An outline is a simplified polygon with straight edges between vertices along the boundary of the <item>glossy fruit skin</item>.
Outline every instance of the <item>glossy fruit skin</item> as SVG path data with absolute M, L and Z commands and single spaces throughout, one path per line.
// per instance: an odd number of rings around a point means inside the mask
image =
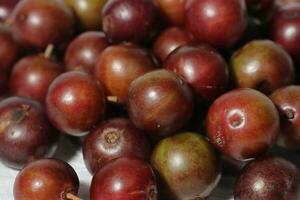
M 110 199 L 119 200 L 157 200 L 157 190 L 155 177 L 153 172 L 149 164 L 142 160 L 132 157 L 123 157 L 111 161 L 96 173 L 93 178 L 91 186 L 90 193 L 91 200 L 106 200 Z
M 150 145 L 144 133 L 137 129 L 128 119 L 124 118 L 114 118 L 102 123 L 93 130 L 86 138 L 84 142 L 83 149 L 83 154 L 85 163 L 89 171 L 94 174 L 106 164 L 110 161 L 117 158 L 121 157 L 130 156 L 134 156 L 144 160 L 148 160 L 150 153 Z
M 34 55 L 28 56 L 23 58 L 16 63 L 11 73 L 10 78 L 10 91 L 11 95 L 17 96 L 21 96 L 31 98 L 40 102 L 40 103 L 44 103 L 48 89 L 51 83 L 57 76 L 63 72 L 63 66 L 50 58 L 46 58 L 41 55 Z
M 278 10 L 273 17 L 272 31 L 272 39 L 279 44 L 282 45 L 285 50 L 290 53 L 293 57 L 297 59 L 300 55 L 300 47 L 296 44 L 300 42 L 300 4 L 294 4 L 287 6 L 282 7 Z
M 0 53 L 0 71 L 5 72 L 9 72 L 15 61 L 17 60 L 19 52 L 19 48 L 18 46 L 14 40 L 11 35 L 11 30 L 7 27 L 5 25 L 1 25 L 0 23 L 0 46 L 1 44 Z
M 19 1 L 20 0 L 1 0 L 0 3 L 0 23 L 4 23 L 7 19 L 8 20 L 15 6 Z
M 281 146 L 287 148 L 296 149 L 300 149 L 300 120 L 299 116 L 300 112 L 300 86 L 292 85 L 291 86 L 283 87 L 273 92 L 270 97 L 273 102 L 277 107 L 281 116 L 281 133 L 279 139 L 277 143 Z
M 86 30 L 97 30 L 101 29 L 101 12 L 107 0 L 64 0 L 68 6 L 69 5 L 71 7 L 75 15 L 79 20 L 82 27 Z
M 151 157 L 151 163 L 155 170 L 160 176 L 169 190 L 171 196 L 177 200 L 203 198 L 207 197 L 216 186 L 220 179 L 220 164 L 218 159 L 212 146 L 204 137 L 195 133 L 186 132 L 161 140 L 156 146 Z
M 208 111 L 206 123 L 207 127 L 207 134 L 212 144 L 217 148 L 225 155 L 233 159 L 240 160 L 245 160 L 255 158 L 266 151 L 275 143 L 280 130 L 280 123 L 278 111 L 270 99 L 263 94 L 255 90 L 247 88 L 233 90 L 216 99 Z
M 217 97 L 223 93 L 227 87 L 229 79 L 228 67 L 226 62 L 222 56 L 213 48 L 209 46 L 205 45 L 184 45 L 175 50 L 167 59 L 164 65 L 165 68 L 172 71 L 176 73 L 181 77 L 190 85 L 198 99 L 207 102 L 213 101 Z
M 120 105 L 126 105 L 128 98 L 128 93 L 129 87 L 133 80 L 134 80 L 142 75 L 155 69 L 155 64 L 153 61 L 151 56 L 148 51 L 128 42 L 127 44 L 122 44 L 111 46 L 105 49 L 99 57 L 95 68 L 94 75 L 97 81 L 102 83 L 106 92 L 106 95 L 116 97 L 117 99 L 116 103 Z
M 149 133 L 153 136 L 162 137 L 169 135 L 181 129 L 190 118 L 192 114 L 194 102 L 192 93 L 187 84 L 174 73 L 166 70 L 155 70 L 157 71 L 150 72 L 136 79 L 131 85 L 129 91 L 129 96 L 128 111 L 131 121 L 134 123 L 136 127 Z
M 293 62 L 291 58 L 287 52 L 281 47 L 275 43 L 271 41 L 267 40 L 255 40 L 248 43 L 232 55 L 230 62 L 232 75 L 235 86 L 245 88 L 253 88 L 258 90 L 266 94 L 269 94 L 280 87 L 288 85 L 293 84 L 295 78 L 294 75 L 294 67 Z
M 181 46 L 189 43 L 192 42 L 191 38 L 185 30 L 179 27 L 171 27 L 166 29 L 162 32 L 160 34 L 156 39 L 153 46 L 153 52 L 156 57 L 160 62 L 164 62 L 171 53 L 177 48 Z
M 62 1 L 58 0 L 49 0 L 45 1 L 35 0 L 23 0 L 17 5 L 12 14 L 12 30 L 14 38 L 21 43 L 24 47 L 42 49 L 46 48 L 50 44 L 56 46 L 60 46 L 68 40 L 73 35 L 74 29 L 74 19 L 73 15 L 71 11 Z
M 127 41 L 134 42 L 139 42 L 143 41 L 149 37 L 155 29 L 155 25 L 157 22 L 157 10 L 152 1 L 146 0 L 111 0 L 106 3 L 102 11 L 102 27 L 107 37 L 110 41 L 117 42 Z M 119 14 L 123 12 L 125 14 Z
M 184 24 L 185 8 L 185 4 L 187 0 L 154 0 L 155 5 L 157 6 L 170 23 L 174 25 L 181 26 Z
M 294 3 L 300 3 L 300 0 L 275 0 L 276 3 L 279 7 Z
M 80 70 L 92 74 L 94 73 L 94 69 L 98 58 L 105 48 L 109 46 L 109 43 L 104 34 L 105 33 L 93 31 L 88 31 L 90 32 L 85 32 L 81 34 L 72 41 L 69 45 L 66 51 L 64 61 L 67 70 L 71 71 L 72 70 Z
M 235 187 L 234 195 L 234 199 L 239 200 L 258 200 L 256 199 L 265 200 L 295 200 L 300 198 L 300 174 L 299 170 L 296 165 L 282 158 L 278 157 L 270 157 L 268 156 L 255 160 L 251 162 L 243 169 L 242 173 L 237 180 Z
M 35 160 L 52 155 L 54 152 L 58 138 L 58 133 L 49 123 L 41 105 L 36 101 L 20 97 L 10 97 L 0 101 L 0 158 L 1 162 L 11 168 L 20 169 L 29 162 Z
M 56 128 L 67 134 L 75 136 L 81 136 L 87 134 L 90 129 L 95 125 L 102 120 L 105 110 L 105 99 L 102 87 L 96 83 L 92 77 L 83 72 L 72 71 L 64 73 L 57 77 L 51 84 L 46 97 L 46 110 L 49 119 Z
M 14 196 L 15 200 L 51 199 L 52 200 L 67 200 L 66 193 L 70 193 L 76 195 L 78 191 L 79 187 L 79 180 L 77 175 L 73 168 L 67 163 L 63 161 L 55 159 L 43 159 L 29 163 L 25 168 L 20 171 L 15 180 L 14 185 Z
M 244 0 L 213 0 L 215 1 L 207 0 L 188 0 L 186 3 L 185 25 L 187 29 L 194 37 L 198 42 L 206 43 L 218 48 L 227 48 L 231 47 L 239 41 L 243 34 L 246 29 L 247 23 L 247 19 L 246 6 Z

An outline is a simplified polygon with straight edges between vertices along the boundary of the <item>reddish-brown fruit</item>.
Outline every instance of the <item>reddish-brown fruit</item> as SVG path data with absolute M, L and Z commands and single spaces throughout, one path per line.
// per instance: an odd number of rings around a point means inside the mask
M 46 97 L 46 108 L 48 116 L 53 125 L 61 131 L 74 136 L 81 136 L 87 134 L 90 129 L 100 121 L 103 117 L 105 109 L 105 100 L 104 93 L 101 86 L 97 84 L 91 76 L 83 72 L 72 71 L 62 74 L 55 79 L 51 84 Z
M 0 23 L 10 23 L 6 20 L 10 20 L 9 19 L 13 10 L 16 5 L 20 0 L 0 0 Z
M 281 116 L 281 133 L 278 142 L 279 145 L 287 148 L 296 149 L 300 149 L 300 86 L 291 85 L 293 86 L 289 86 L 281 88 L 272 93 L 271 98 L 273 102 L 277 107 Z
M 300 0 L 275 0 L 277 6 L 278 5 L 280 7 L 290 4 L 296 3 L 300 3 Z
M 223 57 L 213 48 L 209 46 L 203 45 L 199 45 L 195 46 L 191 45 L 185 45 L 177 49 L 169 56 L 164 65 L 165 68 L 170 70 L 176 73 L 181 77 L 190 85 L 199 100 L 203 100 L 209 102 L 213 100 L 224 92 L 227 87 L 229 78 L 228 69 L 227 64 Z
M 90 193 L 91 200 L 106 200 L 110 199 L 119 200 L 157 200 L 157 189 L 155 177 L 153 172 L 149 164 L 139 159 L 132 157 L 123 157 L 114 160 L 110 162 L 101 169 L 94 175 L 91 186 Z
M 280 130 L 280 124 L 278 112 L 270 99 L 262 93 L 252 89 L 244 88 L 246 89 L 238 89 L 228 92 L 217 99 L 212 105 L 209 110 L 206 123 L 207 125 L 207 133 L 210 140 L 222 153 L 231 158 L 238 160 L 244 160 L 254 158 L 265 152 L 267 150 L 275 143 Z
M 235 200 L 289 200 L 296 200 L 300 199 L 300 172 L 296 165 L 282 158 L 278 157 L 262 157 L 262 158 L 255 160 L 251 162 L 243 169 L 242 173 L 237 180 L 235 187 L 234 196 Z
M 63 161 L 55 159 L 43 159 L 33 162 L 32 162 L 20 171 L 15 180 L 14 185 L 14 200 L 44 200 L 48 199 L 55 200 L 69 200 L 68 195 L 77 195 L 79 187 L 79 180 L 77 175 L 73 168 L 67 163 Z
M 20 169 L 29 162 L 48 156 L 51 156 L 55 149 L 58 138 L 58 133 L 48 122 L 42 107 L 38 102 L 28 99 L 20 97 L 11 97 L 0 101 L 0 160 L 6 165 L 10 167 Z
M 108 121 L 102 123 L 91 132 L 86 138 L 84 142 L 83 149 L 83 154 L 85 163 L 89 171 L 93 174 L 95 173 L 111 160 L 121 157 L 130 156 L 134 156 L 146 160 L 149 158 L 150 150 L 150 146 L 144 133 L 137 129 L 128 119 L 124 118 L 115 118 Z
M 264 93 L 269 94 L 280 87 L 288 85 L 293 84 L 295 78 L 293 61 L 289 55 L 282 47 L 271 41 L 267 40 L 255 40 L 248 43 L 232 55 L 230 62 L 233 79 L 235 86 L 239 87 L 248 88 L 253 88 L 258 90 Z
M 177 131 L 182 128 L 192 115 L 194 101 L 192 93 L 187 84 L 174 73 L 166 70 L 155 70 L 157 71 L 150 72 L 136 79 L 131 85 L 129 91 L 129 97 L 128 110 L 131 121 L 139 128 L 150 133 L 154 136 L 161 137 L 169 135 Z
M 45 48 L 47 45 L 51 44 L 57 46 L 59 46 L 66 42 L 73 35 L 74 29 L 74 18 L 70 9 L 65 5 L 63 1 L 57 0 L 49 0 L 45 1 L 37 0 L 22 0 L 15 8 L 12 14 L 12 31 L 15 39 L 19 42 L 26 47 L 29 47 L 41 49 Z
M 132 81 L 144 74 L 155 69 L 155 65 L 150 54 L 146 50 L 139 47 L 130 43 L 107 47 L 103 52 L 98 59 L 95 70 L 94 75 L 98 82 L 101 82 L 104 87 L 107 97 L 113 99 L 108 99 L 116 103 L 122 105 L 126 105 L 128 98 L 128 93 L 129 87 Z
M 92 74 L 94 73 L 94 69 L 96 65 L 97 60 L 99 56 L 105 48 L 109 46 L 109 43 L 105 36 L 102 32 L 94 32 L 90 31 L 92 32 L 85 32 L 80 35 L 71 42 L 68 47 L 65 54 L 64 62 L 67 70 L 80 70 Z
M 188 0 L 186 3 L 185 25 L 187 29 L 194 37 L 197 41 L 207 43 L 215 47 L 222 48 L 227 48 L 231 47 L 239 41 L 243 34 L 246 29 L 247 23 L 247 13 L 246 6 L 244 0 Z
M 21 60 L 17 62 L 13 68 L 10 78 L 10 91 L 11 95 L 27 97 L 34 99 L 42 103 L 44 103 L 49 86 L 56 77 L 63 72 L 63 66 L 58 63 L 50 58 L 45 57 L 40 55 L 33 55 L 35 56 L 30 56 L 22 58 Z
M 192 41 L 188 34 L 182 28 L 178 27 L 170 27 L 163 31 L 156 39 L 153 46 L 153 52 L 156 57 L 160 62 L 164 62 L 169 55 L 177 48 L 181 46 L 189 43 Z
M 185 4 L 187 0 L 154 0 L 154 2 L 156 5 L 171 24 L 175 25 L 180 26 L 184 24 L 185 8 Z
M 120 42 L 124 41 L 139 42 L 143 41 L 152 35 L 156 28 L 157 18 L 157 8 L 154 6 L 153 1 L 145 0 L 111 0 L 106 3 L 102 11 L 102 27 L 108 39 L 114 42 Z

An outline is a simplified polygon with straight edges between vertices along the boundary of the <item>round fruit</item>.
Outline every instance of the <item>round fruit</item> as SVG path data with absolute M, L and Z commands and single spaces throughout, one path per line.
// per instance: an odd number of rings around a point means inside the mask
M 79 19 L 81 25 L 84 29 L 93 30 L 97 30 L 101 29 L 101 14 L 100 14 L 107 0 L 63 0 L 67 3 L 66 4 L 70 6 L 74 12 L 75 16 Z
M 234 54 L 231 58 L 231 69 L 235 85 L 238 87 L 253 88 L 258 90 L 264 93 L 269 94 L 280 87 L 292 84 L 294 81 L 294 67 L 293 62 L 291 58 L 285 50 L 275 43 L 271 41 L 267 40 L 255 40 L 248 43 L 243 47 L 236 52 Z
M 10 167 L 20 169 L 29 162 L 48 156 L 51 156 L 54 152 L 58 138 L 58 132 L 54 130 L 47 120 L 42 107 L 38 102 L 28 99 L 20 97 L 11 97 L 0 101 L 0 158 L 1 162 Z
M 273 17 L 272 37 L 275 42 L 276 42 L 285 48 L 291 55 L 297 59 L 300 55 L 300 49 L 299 45 L 296 44 L 300 42 L 300 4 L 294 4 L 289 6 L 285 6 L 278 10 Z
M 171 27 L 169 28 L 168 28 L 162 32 L 160 34 L 155 41 L 153 46 L 153 50 L 154 54 L 156 57 L 160 62 L 164 62 L 169 55 L 177 48 L 181 46 L 191 42 L 191 39 L 187 33 L 182 28 L 178 27 Z
M 163 14 L 168 20 L 170 22 L 174 25 L 176 25 L 180 26 L 184 24 L 185 8 L 185 4 L 187 0 L 154 0 L 154 2 Z
M 122 157 L 112 161 L 107 164 L 94 175 L 91 186 L 90 192 L 91 200 L 106 200 L 110 199 L 119 200 L 157 200 L 157 190 L 155 178 L 154 174 L 149 164 L 144 161 L 131 157 Z
M 203 45 L 194 46 L 192 45 L 185 45 L 177 49 L 169 56 L 164 65 L 165 68 L 170 70 L 176 73 L 186 81 L 191 87 L 199 100 L 209 101 L 208 102 L 213 100 L 217 97 L 224 92 L 227 87 L 229 78 L 228 70 L 226 62 L 220 54 L 214 49 L 209 46 Z
M 186 7 L 185 24 L 187 29 L 194 37 L 197 41 L 210 44 L 211 45 L 220 48 L 226 48 L 231 47 L 239 41 L 243 34 L 246 29 L 247 23 L 247 12 L 244 0 L 201 0 L 190 0 L 186 2 Z
M 131 85 L 129 91 L 129 97 L 128 110 L 131 121 L 139 128 L 159 137 L 166 136 L 175 132 L 182 128 L 192 115 L 193 107 L 193 96 L 191 91 L 185 82 L 179 78 L 176 74 L 165 70 L 155 70 L 157 71 L 150 72 L 136 79 Z
M 11 95 L 27 97 L 34 99 L 42 103 L 44 103 L 48 89 L 51 83 L 57 76 L 63 72 L 63 66 L 51 59 L 40 55 L 35 55 L 29 56 L 23 58 L 14 65 L 10 78 L 10 91 Z
M 151 160 L 152 165 L 158 173 L 169 190 L 170 195 L 175 199 L 195 199 L 207 197 L 216 186 L 220 179 L 220 163 L 210 143 L 201 136 L 195 133 L 188 133 L 186 132 L 161 140 L 154 149 Z
M 235 187 L 234 195 L 234 199 L 239 200 L 280 200 L 293 200 L 300 199 L 300 173 L 299 169 L 295 165 L 284 159 L 279 157 L 264 157 L 249 163 L 244 169 L 242 173 L 237 180 Z
M 66 51 L 64 61 L 67 70 L 80 70 L 92 74 L 94 73 L 94 69 L 98 58 L 105 48 L 109 46 L 109 43 L 105 36 L 102 32 L 95 32 L 89 31 L 91 32 L 87 32 L 83 33 L 73 40 L 69 45 Z
M 101 168 L 110 161 L 117 158 L 121 157 L 130 156 L 135 156 L 142 159 L 147 160 L 149 157 L 150 150 L 150 146 L 144 133 L 137 129 L 128 119 L 124 118 L 114 118 L 102 123 L 93 130 L 86 138 L 84 142 L 83 149 L 83 154 L 85 163 L 89 171 L 93 174 L 97 172 Z
M 300 86 L 291 85 L 293 86 L 289 86 L 281 88 L 272 93 L 271 98 L 273 102 L 277 107 L 281 116 L 281 133 L 278 142 L 279 145 L 285 147 L 295 149 L 300 149 L 300 118 L 298 118 L 300 114 Z
M 0 23 L 5 23 L 9 19 L 11 14 L 13 10 L 16 5 L 20 0 L 1 0 L 0 7 Z
M 15 180 L 14 185 L 14 200 L 29 200 L 38 199 L 40 200 L 45 199 L 60 200 L 75 199 L 68 197 L 73 197 L 77 194 L 79 187 L 79 180 L 77 175 L 73 168 L 67 163 L 63 161 L 54 159 L 43 159 L 33 162 L 32 162 L 20 171 Z
M 125 105 L 128 100 L 128 93 L 129 87 L 132 81 L 144 74 L 155 69 L 155 65 L 150 55 L 146 50 L 129 43 L 130 44 L 123 44 L 107 47 L 103 52 L 98 59 L 95 70 L 94 74 L 96 79 L 101 82 L 104 87 L 109 100 L 121 105 Z
M 130 41 L 135 42 L 139 42 L 144 40 L 150 36 L 155 29 L 155 25 L 157 22 L 157 11 L 152 1 L 146 0 L 111 0 L 106 3 L 102 11 L 102 27 L 107 37 L 111 40 L 115 42 Z
M 70 9 L 65 5 L 63 1 L 57 0 L 49 0 L 45 1 L 37 0 L 22 0 L 15 8 L 12 14 L 12 31 L 15 39 L 25 46 L 30 47 L 42 49 L 51 44 L 57 46 L 59 46 L 66 42 L 73 35 L 74 29 L 74 21 L 72 13 Z
M 206 122 L 207 126 L 207 133 L 210 140 L 222 153 L 231 158 L 238 160 L 244 160 L 254 158 L 263 153 L 275 143 L 280 130 L 279 123 L 279 116 L 275 106 L 269 98 L 256 90 L 246 88 L 244 89 L 237 89 L 229 92 L 223 95 L 216 100 L 215 101 L 210 108 L 208 113 Z
M 51 84 L 46 97 L 46 108 L 48 116 L 53 125 L 61 131 L 74 136 L 81 136 L 87 134 L 89 130 L 103 118 L 105 107 L 105 100 L 104 93 L 101 86 L 97 85 L 93 78 L 83 72 L 73 71 L 75 72 L 69 72 L 62 74 L 55 79 Z

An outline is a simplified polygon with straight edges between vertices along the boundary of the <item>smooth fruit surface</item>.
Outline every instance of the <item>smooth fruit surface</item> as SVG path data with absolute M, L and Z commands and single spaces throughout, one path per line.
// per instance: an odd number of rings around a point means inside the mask
M 1 162 L 10 167 L 18 169 L 22 168 L 25 165 L 30 162 L 47 156 L 51 156 L 54 152 L 58 138 L 58 133 L 48 122 L 42 107 L 38 102 L 28 99 L 20 97 L 11 97 L 5 99 L 0 102 L 0 158 Z
M 136 79 L 131 85 L 129 91 L 129 97 L 128 110 L 131 121 L 139 128 L 156 136 L 166 136 L 173 133 L 182 128 L 192 115 L 193 105 L 193 96 L 191 91 L 185 82 L 178 77 L 175 73 L 165 70 L 155 70 L 157 71 L 150 72 Z
M 0 23 L 5 23 L 9 18 L 10 17 L 13 10 L 16 5 L 20 0 L 1 0 L 0 3 Z
M 155 5 L 157 5 L 160 10 L 167 19 L 171 24 L 180 26 L 184 24 L 185 10 L 185 4 L 187 0 L 154 0 Z
M 203 137 L 195 133 L 190 133 L 186 132 L 161 140 L 154 149 L 151 160 L 152 165 L 162 179 L 164 183 L 169 190 L 170 195 L 175 199 L 194 199 L 207 197 L 216 186 L 220 178 L 220 170 L 219 161 L 211 144 Z
M 117 158 L 127 156 L 135 156 L 142 159 L 146 160 L 149 158 L 150 150 L 150 145 L 144 133 L 136 128 L 129 119 L 123 118 L 114 118 L 102 123 L 93 130 L 86 138 L 84 142 L 83 149 L 83 154 L 85 163 L 90 172 L 94 174 L 106 164 L 110 161 Z
M 110 199 L 119 200 L 157 200 L 157 189 L 155 177 L 153 172 L 149 164 L 144 161 L 131 157 L 122 157 L 124 158 L 119 158 L 112 161 L 106 165 L 94 175 L 91 186 L 90 192 L 91 200 L 106 200 Z
M 63 161 L 55 159 L 42 159 L 31 163 L 21 170 L 17 176 L 14 183 L 14 200 L 40 200 L 44 199 L 59 200 L 67 200 L 67 194 L 70 193 L 76 195 L 78 191 L 79 187 L 79 180 L 77 175 L 73 168 L 67 163 Z
M 210 140 L 215 147 L 219 149 L 222 153 L 231 158 L 238 160 L 244 160 L 254 158 L 265 152 L 275 143 L 280 130 L 280 122 L 278 112 L 270 99 L 262 93 L 252 89 L 244 88 L 246 89 L 237 89 L 226 93 L 214 101 L 208 112 L 206 121 L 207 127 L 207 133 Z
M 97 84 L 91 76 L 83 72 L 67 72 L 57 77 L 51 84 L 46 97 L 46 108 L 49 119 L 56 128 L 65 133 L 75 136 L 79 136 L 87 134 L 90 129 L 95 125 L 102 120 L 105 109 L 105 98 L 101 86 Z
M 236 52 L 235 52 L 231 58 L 231 70 L 235 86 L 239 87 L 248 88 L 253 88 L 258 90 L 264 93 L 269 94 L 280 87 L 292 84 L 294 81 L 295 76 L 294 73 L 294 67 L 293 62 L 289 54 L 280 46 L 273 42 L 269 40 L 255 40 L 248 43 Z
M 296 165 L 282 158 L 278 157 L 264 157 L 253 161 L 250 163 L 243 169 L 242 173 L 237 180 L 235 187 L 234 195 L 234 199 L 239 200 L 271 200 L 296 200 L 300 198 L 300 172 Z

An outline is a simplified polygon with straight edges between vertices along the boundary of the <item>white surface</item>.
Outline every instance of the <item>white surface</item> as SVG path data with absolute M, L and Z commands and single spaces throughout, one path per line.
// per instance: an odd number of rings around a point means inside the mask
M 66 138 L 62 138 L 56 153 L 54 157 L 63 160 L 67 161 L 75 170 L 79 176 L 80 182 L 79 197 L 85 200 L 89 200 L 89 189 L 91 178 L 92 178 L 85 166 L 82 156 L 81 150 L 78 145 L 75 144 Z M 13 186 L 14 180 L 18 172 L 18 171 L 10 169 L 6 167 L 0 163 L 0 200 L 13 200 Z M 232 179 L 222 179 L 220 184 L 218 188 L 213 192 L 211 197 L 207 200 L 232 200 L 230 189 L 232 186 Z

